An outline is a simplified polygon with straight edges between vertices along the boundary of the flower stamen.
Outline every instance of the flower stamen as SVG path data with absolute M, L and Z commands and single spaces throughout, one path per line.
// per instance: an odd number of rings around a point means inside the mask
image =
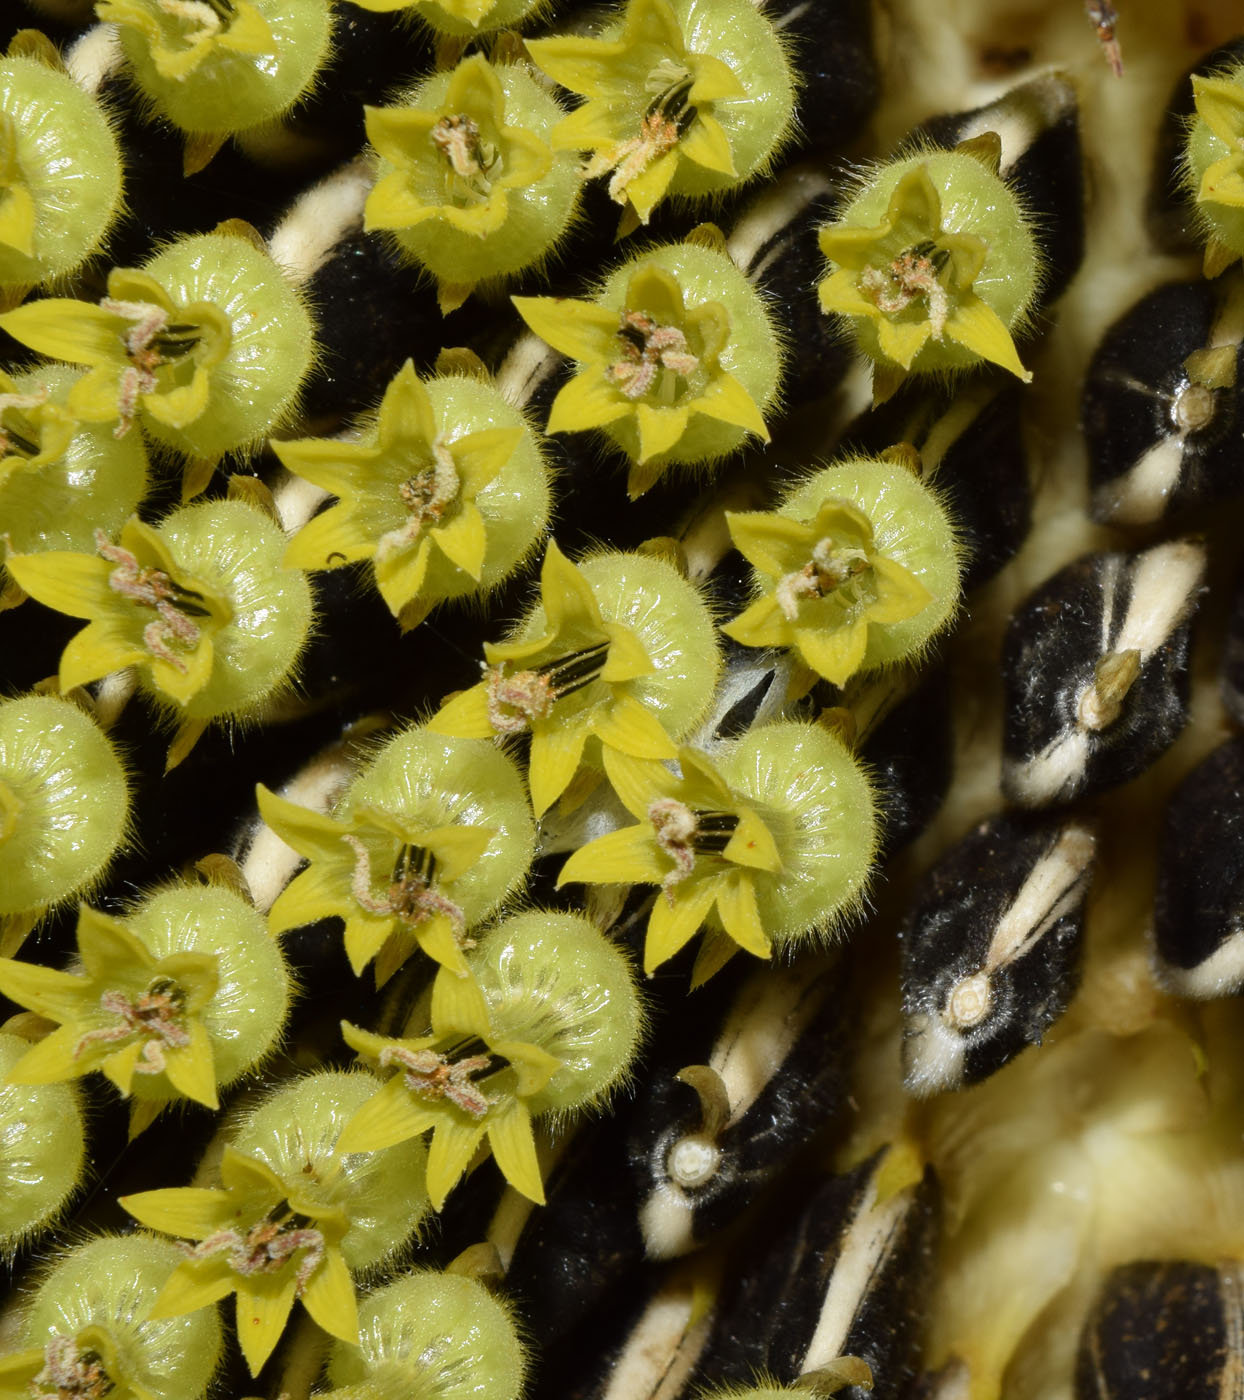
M 685 70 L 666 62 L 653 72 L 663 78 L 670 76 L 670 68 L 675 75 L 674 81 L 659 91 L 647 108 L 641 121 L 639 134 L 594 157 L 584 173 L 588 179 L 613 171 L 608 187 L 609 197 L 621 205 L 627 201 L 627 187 L 656 160 L 673 149 L 698 116 L 698 109 L 686 101 L 695 81 Z
M 868 554 L 860 548 L 837 548 L 831 537 L 824 537 L 814 544 L 811 560 L 801 569 L 782 576 L 775 590 L 776 599 L 785 617 L 791 621 L 797 620 L 800 599 L 823 597 L 844 587 L 869 569 L 870 563 Z
M 661 325 L 643 311 L 624 311 L 616 338 L 621 350 L 620 358 L 607 366 L 607 373 L 626 398 L 634 400 L 646 394 L 652 386 L 659 370 L 668 371 L 671 376 L 688 377 L 699 368 L 699 360 L 689 349 L 685 333 L 678 327 Z
M 556 702 L 590 684 L 599 677 L 607 659 L 609 641 L 605 640 L 588 647 L 548 662 L 537 668 L 506 674 L 501 667 L 485 667 L 488 717 L 493 729 L 500 734 L 515 734 L 525 732 L 533 721 L 548 718 Z
M 166 976 L 152 981 L 144 994 L 135 1001 L 119 989 L 109 989 L 100 995 L 100 1008 L 118 1019 L 119 1024 L 88 1031 L 79 1038 L 73 1051 L 77 1059 L 90 1044 L 126 1041 L 136 1033 L 145 1037 L 141 1058 L 134 1067 L 137 1074 L 158 1074 L 165 1070 L 165 1048 L 181 1049 L 190 1046 L 191 1038 L 184 1025 L 185 994 L 176 981 Z
M 936 340 L 942 340 L 950 310 L 949 295 L 939 279 L 949 255 L 930 241 L 925 241 L 902 251 L 885 271 L 871 266 L 864 269 L 860 278 L 861 288 L 869 293 L 880 311 L 888 315 L 898 314 L 920 296 L 926 299 L 931 337 Z
M 115 1388 L 115 1383 L 105 1370 L 100 1354 L 90 1349 L 79 1351 L 74 1337 L 56 1334 L 44 1349 L 45 1365 L 31 1380 L 32 1400 L 104 1400 Z
M 106 297 L 99 302 L 101 308 L 133 323 L 125 336 L 126 353 L 131 363 L 122 371 L 118 397 L 120 420 L 113 434 L 118 438 L 124 436 L 132 426 L 140 395 L 157 391 L 159 386 L 156 371 L 161 365 L 180 358 L 192 351 L 202 338 L 200 328 L 190 323 L 169 323 L 169 311 L 153 303 L 122 300 Z
M 494 1058 L 489 1054 L 474 1054 L 451 1059 L 449 1055 L 427 1049 L 413 1050 L 400 1046 L 388 1046 L 379 1054 L 378 1061 L 381 1070 L 392 1064 L 401 1065 L 407 1088 L 416 1095 L 428 1099 L 447 1099 L 475 1119 L 484 1116 L 492 1102 L 474 1081 L 473 1076 L 493 1068 Z
M 429 133 L 429 138 L 448 163 L 450 186 L 474 202 L 481 202 L 489 197 L 500 153 L 490 144 L 484 144 L 478 124 L 468 115 L 461 113 L 440 118 Z
M 738 825 L 738 815 L 726 812 L 696 810 L 672 797 L 655 799 L 649 806 L 647 816 L 654 829 L 658 846 L 674 863 L 674 868 L 662 879 L 661 886 L 672 906 L 674 901 L 673 888 L 693 873 L 696 854 L 720 855 L 724 852 Z
M 437 914 L 450 920 L 459 947 L 473 946 L 471 940 L 464 939 L 465 917 L 461 907 L 434 888 L 436 859 L 427 848 L 404 844 L 400 849 L 390 882 L 383 895 L 377 896 L 371 888 L 370 855 L 364 843 L 352 834 L 343 834 L 342 839 L 354 849 L 356 860 L 351 887 L 355 901 L 368 912 L 382 916 L 394 916 L 413 929 Z
M 190 1258 L 201 1259 L 224 1253 L 229 1254 L 229 1266 L 236 1273 L 245 1277 L 276 1272 L 299 1251 L 306 1251 L 295 1272 L 295 1296 L 301 1296 L 315 1271 L 325 1257 L 326 1245 L 323 1234 L 309 1224 L 308 1219 L 289 1210 L 287 1203 L 283 1202 L 244 1234 L 233 1228 L 221 1230 L 186 1250 Z
M 159 618 L 144 627 L 143 643 L 151 653 L 184 673 L 187 669 L 185 661 L 170 649 L 175 641 L 192 650 L 198 643 L 202 632 L 192 618 L 210 616 L 210 611 L 192 600 L 202 599 L 203 595 L 180 585 L 161 569 L 141 567 L 133 554 L 119 545 L 113 545 L 102 530 L 96 529 L 95 536 L 97 551 L 103 558 L 116 565 L 109 575 L 109 588 L 138 605 L 155 608 Z
M 439 434 L 431 444 L 433 465 L 407 478 L 398 486 L 398 494 L 409 513 L 409 519 L 402 525 L 385 533 L 378 542 L 376 554 L 377 560 L 384 560 L 392 553 L 406 548 L 416 540 L 425 525 L 438 523 L 460 496 L 461 480 L 450 451 Z

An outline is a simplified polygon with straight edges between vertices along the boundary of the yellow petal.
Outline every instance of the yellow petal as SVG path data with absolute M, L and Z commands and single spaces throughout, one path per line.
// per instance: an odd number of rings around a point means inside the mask
M 190 1038 L 189 1046 L 169 1049 L 165 1051 L 165 1073 L 171 1085 L 182 1095 L 213 1109 L 219 1108 L 212 1044 L 206 1028 L 198 1019 L 190 1019 L 186 1028 Z
M 416 442 L 430 445 L 437 434 L 435 414 L 425 388 L 415 371 L 413 361 L 408 359 L 388 385 L 381 403 L 378 420 L 378 440 L 383 445 L 399 442 Z
M 598 362 L 590 365 L 561 388 L 551 407 L 547 428 L 548 433 L 583 431 L 608 425 L 625 417 L 632 412 L 632 406 L 608 379 L 602 364 Z
M 276 899 L 268 913 L 268 928 L 274 936 L 328 917 L 346 917 L 351 907 L 347 878 L 340 867 L 328 868 L 321 862 L 315 862 L 295 878 Z
M 374 568 L 377 586 L 386 604 L 395 617 L 420 594 L 425 584 L 431 552 L 431 535 L 423 534 L 415 543 L 413 548 L 403 548 L 376 553 Z
M 1217 138 L 1229 146 L 1234 146 L 1244 134 L 1244 92 L 1236 82 L 1226 78 L 1193 74 L 1192 87 L 1197 114 L 1206 123 Z
M 221 1181 L 229 1193 L 245 1195 L 252 1194 L 270 1197 L 274 1205 L 287 1196 L 289 1190 L 270 1166 L 260 1158 L 246 1155 L 227 1145 L 222 1154 L 220 1166 Z
M 1013 373 L 1025 383 L 1031 382 L 1033 376 L 1022 365 L 1009 331 L 995 312 L 983 300 L 969 293 L 959 300 L 946 324 L 945 333 L 951 339 L 984 359 L 997 364 Z
M 34 201 L 29 191 L 24 185 L 12 183 L 0 191 L 0 241 L 27 257 L 33 257 L 36 214 Z
M 350 828 L 326 814 L 290 801 L 274 793 L 261 783 L 256 788 L 257 806 L 265 823 L 284 841 L 300 854 L 315 859 L 339 857 L 346 849 L 341 838 Z
M 150 1321 L 182 1316 L 213 1305 L 233 1291 L 236 1285 L 236 1277 L 230 1269 L 225 1255 L 201 1260 L 188 1260 L 179 1265 L 162 1289 L 148 1315 Z
M 818 283 L 818 297 L 823 312 L 852 316 L 864 316 L 877 321 L 880 317 L 880 311 L 876 304 L 864 296 L 859 289 L 856 271 L 845 268 L 839 268 Z
M 721 371 L 712 378 L 702 394 L 690 402 L 690 408 L 693 413 L 698 413 L 741 428 L 758 436 L 765 442 L 769 441 L 770 435 L 759 407 L 745 388 L 733 375 Z
M 18 960 L 0 958 L 0 992 L 11 1000 L 56 1022 L 75 1022 L 84 1012 L 88 995 L 88 986 L 85 978 Z
M 616 81 L 611 70 L 626 47 L 623 42 L 571 37 L 527 40 L 526 47 L 533 62 L 554 81 L 572 91 L 590 97 L 606 93 Z
M 569 784 L 578 769 L 589 730 L 588 721 L 567 719 L 559 724 L 555 719 L 533 733 L 530 756 L 529 777 L 531 799 L 535 816 L 541 817 Z
M 727 512 L 726 520 L 733 544 L 755 568 L 776 578 L 801 567 L 806 562 L 817 539 L 817 532 L 807 524 L 773 511 L 763 512 Z
M 562 868 L 557 881 L 558 888 L 569 882 L 598 883 L 660 883 L 670 871 L 670 861 L 659 852 L 652 828 L 646 821 L 597 838 L 573 852 Z
M 418 1103 L 407 1088 L 402 1074 L 398 1072 L 356 1110 L 342 1131 L 336 1149 L 339 1153 L 374 1152 L 404 1142 L 425 1132 L 437 1122 L 437 1115 L 428 1108 Z
M 26 1051 L 9 1072 L 6 1082 L 16 1084 L 38 1084 L 53 1083 L 76 1078 L 95 1069 L 100 1056 L 77 1053 L 77 1047 L 82 1031 L 81 1025 L 65 1025 L 50 1033 Z
M 108 580 L 114 566 L 101 557 L 66 551 L 48 551 L 34 554 L 9 553 L 4 562 L 7 568 L 23 589 L 38 602 L 70 616 L 87 619 L 97 617 L 124 606 L 119 596 L 109 588 Z
M 661 760 L 675 757 L 677 750 L 655 713 L 632 697 L 622 696 L 617 698 L 591 724 L 592 731 L 604 745 L 639 759 Z
M 891 196 L 886 214 L 886 219 L 899 246 L 904 247 L 941 232 L 941 198 L 925 164 L 921 164 L 907 172 L 897 184 Z
M 358 1317 L 355 1290 L 349 1271 L 339 1250 L 330 1248 L 310 1279 L 302 1295 L 302 1303 L 312 1317 L 326 1332 L 352 1345 L 358 1345 Z
M 491 1151 L 503 1175 L 516 1190 L 540 1206 L 546 1203 L 529 1111 L 520 1101 L 515 1100 L 488 1122 L 488 1135 Z
M 733 69 L 720 59 L 705 53 L 692 53 L 687 56 L 694 81 L 688 96 L 688 104 L 694 105 L 717 100 L 747 97 L 747 90 Z
M 197 421 L 206 410 L 210 395 L 210 377 L 202 365 L 195 367 L 190 383 L 162 392 L 143 394 L 140 401 L 143 411 L 157 421 L 176 429 L 183 428 Z
M 760 918 L 753 879 L 744 875 L 736 875 L 728 878 L 718 889 L 716 902 L 719 917 L 726 932 L 740 947 L 758 957 L 769 958 L 772 949 Z
M 466 1170 L 485 1131 L 484 1121 L 460 1122 L 441 1117 L 437 1123 L 428 1156 L 427 1171 L 427 1184 L 429 1196 L 434 1209 L 440 1210 L 447 1195 Z
M 99 1067 L 105 1075 L 115 1086 L 122 1095 L 127 1097 L 131 1094 L 132 1081 L 143 1046 L 142 1040 L 135 1040 L 118 1050 L 114 1050 L 103 1059 Z
M 743 808 L 738 813 L 738 823 L 723 853 L 723 858 L 732 863 L 773 873 L 779 872 L 782 868 L 782 862 L 772 834 L 758 814 L 750 809 Z
M 438 913 L 427 919 L 415 928 L 415 938 L 422 951 L 435 962 L 460 976 L 465 976 L 469 970 L 452 923 L 448 917 Z
M 459 1035 L 487 1039 L 491 1033 L 487 1003 L 478 984 L 473 976 L 461 976 L 449 969 L 440 968 L 434 981 L 432 991 L 431 1020 L 438 1036 L 445 1037 Z
M 831 224 L 823 226 L 818 232 L 818 245 L 823 255 L 838 267 L 838 271 L 846 275 L 846 286 L 856 287 L 855 273 L 861 271 L 877 253 L 877 245 L 890 234 L 891 228 L 887 221 L 876 226 L 862 227 L 846 224 Z
M 612 150 L 617 144 L 617 123 L 613 110 L 608 104 L 588 101 L 561 120 L 553 129 L 550 139 L 554 149 L 580 151 Z
M 500 132 L 501 142 L 504 152 L 504 173 L 497 183 L 501 188 L 522 189 L 541 181 L 552 168 L 554 153 L 550 145 L 525 128 L 513 126 L 503 126 Z
M 429 721 L 427 727 L 430 732 L 465 738 L 494 738 L 495 734 L 488 716 L 487 691 L 485 685 L 481 684 L 460 693 L 447 702 Z
M 377 542 L 376 536 L 364 527 L 351 506 L 338 504 L 315 516 L 295 534 L 287 547 L 282 560 L 283 567 L 316 570 L 328 569 L 375 556 Z
M 58 678 L 62 693 L 96 680 L 110 673 L 151 659 L 149 654 L 109 626 L 93 622 L 74 636 L 62 651 Z
M 469 503 L 462 506 L 455 518 L 447 524 L 432 531 L 430 538 L 451 562 L 478 581 L 483 567 L 487 542 L 483 518 L 475 505 Z
M 877 322 L 878 342 L 882 355 L 897 363 L 905 370 L 909 369 L 916 356 L 931 336 L 931 326 L 927 320 L 915 322 L 896 322 L 883 315 Z
M 1244 208 L 1244 157 L 1237 150 L 1209 165 L 1204 171 L 1197 195 L 1198 202 L 1210 202 L 1232 208 Z
M 673 450 L 684 435 L 690 415 L 690 408 L 682 406 L 678 407 L 655 406 L 640 401 L 635 408 L 639 434 L 639 461 L 643 463 Z M 693 402 L 693 406 L 698 412 L 706 396 L 702 395 Z
M 437 881 L 442 885 L 451 883 L 459 878 L 478 862 L 497 833 L 497 827 L 456 825 L 432 829 L 421 834 L 418 842 L 432 851 L 437 861 Z
M 644 953 L 644 970 L 649 976 L 663 963 L 673 956 L 695 935 L 713 906 L 717 889 L 723 884 L 720 877 L 697 879 L 694 875 L 672 888 L 672 898 L 662 891 L 655 901 L 648 925 Z
M 655 669 L 646 649 L 633 629 L 625 623 L 603 623 L 603 629 L 609 638 L 610 643 L 605 663 L 601 671 L 601 680 L 607 684 L 616 685 L 643 676 L 650 675 Z
M 188 1187 L 152 1190 L 120 1197 L 120 1205 L 144 1226 L 176 1236 L 196 1240 L 207 1238 L 230 1225 L 234 1218 L 236 1202 L 226 1190 Z
M 873 555 L 872 565 L 878 586 L 876 600 L 867 608 L 870 622 L 883 624 L 901 621 L 919 614 L 932 600 L 932 594 L 915 575 L 892 559 L 879 555 Z
M 843 686 L 863 663 L 867 646 L 867 621 L 862 617 L 853 622 L 830 631 L 814 628 L 799 628 L 794 630 L 793 640 L 804 660 L 812 669 L 835 685 Z
M 126 358 L 124 340 L 128 325 L 123 318 L 94 304 L 66 298 L 42 298 L 22 305 L 0 317 L 0 327 L 24 345 L 50 358 L 88 365 L 123 364 Z
M 200 635 L 198 642 L 192 649 L 176 653 L 182 663 L 181 668 L 157 656 L 146 656 L 154 685 L 183 707 L 209 684 L 214 664 L 214 647 L 210 636 Z
M 590 584 L 579 569 L 568 560 L 554 539 L 550 539 L 542 564 L 540 585 L 542 601 L 551 632 L 557 634 L 575 628 L 599 629 L 601 625 L 600 611 Z
M 354 910 L 345 918 L 344 946 L 353 971 L 356 976 L 361 976 L 367 965 L 380 951 L 397 926 L 397 919 L 391 915 L 374 915 L 369 912 Z
M 240 1346 L 252 1375 L 256 1376 L 277 1345 L 293 1307 L 296 1294 L 296 1275 L 292 1265 L 288 1265 L 280 1274 L 251 1276 L 237 1280 L 236 1330 Z
M 530 329 L 554 349 L 579 362 L 607 362 L 614 357 L 616 336 L 619 326 L 619 314 L 593 302 L 564 298 L 515 296 L 510 299 Z
M 771 594 L 756 601 L 741 614 L 721 629 L 726 635 L 742 645 L 753 647 L 774 647 L 790 645 L 791 627 L 775 597 Z
M 515 1073 L 517 1094 L 521 1097 L 528 1097 L 542 1090 L 557 1071 L 563 1067 L 563 1061 L 530 1042 L 498 1040 L 492 1043 L 492 1048 L 496 1054 L 509 1061 Z
M 642 172 L 626 182 L 622 191 L 643 224 L 647 224 L 652 212 L 665 195 L 676 172 L 682 153 L 683 142 L 679 141 L 673 148 L 652 160 Z
M 737 176 L 729 140 L 719 122 L 706 114 L 700 114 L 679 142 L 678 149 L 683 157 L 709 170 L 732 177 Z M 688 100 L 695 102 L 694 94 Z
M 523 438 L 523 429 L 492 428 L 478 431 L 452 440 L 448 445 L 461 481 L 464 497 L 471 498 L 496 477 L 513 455 Z
M 632 757 L 619 750 L 607 748 L 601 752 L 606 773 L 619 799 L 630 813 L 644 822 L 651 804 L 655 799 L 675 796 L 679 785 L 673 773 L 661 763 Z
M 270 440 L 269 445 L 280 462 L 292 473 L 319 486 L 333 495 L 344 499 L 361 492 L 376 474 L 376 463 L 382 457 L 379 449 L 373 442 L 354 443 L 325 438 L 287 440 Z

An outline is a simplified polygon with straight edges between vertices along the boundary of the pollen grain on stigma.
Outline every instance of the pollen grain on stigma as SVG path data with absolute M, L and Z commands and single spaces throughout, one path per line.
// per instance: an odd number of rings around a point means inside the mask
M 658 846 L 674 863 L 674 868 L 662 879 L 661 886 L 672 905 L 674 887 L 692 874 L 697 854 L 720 855 L 726 848 L 738 825 L 738 815 L 726 812 L 697 810 L 672 797 L 655 799 L 648 807 L 647 817 L 654 830 Z
M 870 562 L 866 551 L 855 547 L 839 548 L 831 537 L 824 537 L 814 544 L 811 559 L 802 569 L 784 575 L 777 584 L 775 595 L 784 616 L 792 622 L 798 618 L 800 599 L 824 597 L 839 590 L 870 568 Z
M 661 385 L 663 397 L 673 400 L 675 375 L 685 378 L 699 370 L 699 359 L 690 351 L 685 333 L 679 327 L 660 324 L 644 311 L 627 310 L 622 313 L 617 337 L 621 356 L 607 367 L 607 374 L 627 399 L 636 400 L 647 394 L 656 381 L 659 370 L 668 372 Z
M 382 1070 L 392 1065 L 401 1066 L 406 1087 L 417 1097 L 433 1100 L 446 1099 L 473 1118 L 482 1118 L 493 1103 L 474 1080 L 474 1076 L 493 1068 L 494 1058 L 488 1053 L 460 1055 L 456 1057 L 427 1048 L 414 1050 L 401 1046 L 388 1046 L 380 1052 L 378 1063 Z
M 165 1049 L 186 1049 L 191 1043 L 191 1037 L 184 1024 L 185 992 L 174 979 L 164 976 L 153 980 L 142 995 L 135 1000 L 119 989 L 104 990 L 99 999 L 100 1009 L 117 1018 L 117 1025 L 90 1030 L 81 1036 L 74 1047 L 74 1059 L 78 1058 L 91 1044 L 127 1041 L 136 1034 L 144 1037 L 141 1055 L 134 1068 L 138 1074 L 157 1074 L 166 1070 Z
M 398 494 L 408 513 L 408 520 L 381 536 L 377 546 L 377 557 L 382 559 L 391 553 L 407 547 L 417 539 L 424 526 L 438 524 L 460 497 L 461 481 L 450 450 L 439 434 L 431 443 L 433 464 L 403 480 L 398 487 Z
M 210 616 L 209 611 L 193 600 L 202 600 L 202 594 L 178 585 L 164 570 L 140 566 L 134 554 L 119 545 L 112 544 L 102 530 L 98 529 L 94 533 L 97 551 L 106 560 L 117 566 L 109 573 L 108 586 L 116 593 L 140 606 L 154 608 L 159 616 L 143 629 L 143 642 L 149 652 L 185 673 L 187 669 L 185 661 L 170 649 L 174 641 L 192 650 L 198 643 L 202 632 L 193 618 Z
M 888 315 L 899 314 L 918 298 L 926 298 L 931 338 L 941 341 L 950 312 L 949 295 L 939 279 L 949 255 L 927 240 L 902 251 L 885 270 L 872 266 L 865 268 L 860 277 L 861 288 L 869 294 L 879 310 Z
M 546 663 L 539 667 L 506 674 L 503 666 L 485 667 L 488 721 L 497 734 L 518 734 L 526 731 L 533 721 L 547 719 L 557 701 L 587 686 L 599 677 L 606 663 L 610 642 L 604 640 Z
M 454 192 L 473 202 L 483 201 L 491 193 L 493 181 L 496 177 L 499 153 L 492 145 L 484 142 L 477 122 L 464 112 L 442 116 L 431 129 L 428 137 L 447 162 L 451 187 L 457 182 Z
M 90 1348 L 79 1350 L 76 1337 L 57 1333 L 44 1348 L 44 1367 L 30 1380 L 30 1391 L 35 1400 L 104 1400 L 115 1388 L 115 1382 L 106 1369 L 99 1353 Z
M 122 371 L 118 399 L 120 418 L 113 435 L 120 439 L 132 426 L 140 395 L 156 392 L 159 386 L 156 371 L 162 365 L 181 358 L 192 351 L 202 338 L 201 328 L 191 323 L 170 323 L 170 313 L 164 308 L 152 302 L 122 300 L 106 297 L 100 301 L 99 306 L 131 323 L 123 341 L 130 364 Z
M 295 1272 L 295 1296 L 301 1296 L 326 1254 L 326 1243 L 322 1232 L 311 1226 L 307 1217 L 298 1215 L 283 1201 L 243 1234 L 236 1227 L 220 1230 L 186 1250 L 191 1259 L 203 1259 L 226 1253 L 231 1270 L 244 1277 L 275 1273 L 299 1252 L 304 1252 Z

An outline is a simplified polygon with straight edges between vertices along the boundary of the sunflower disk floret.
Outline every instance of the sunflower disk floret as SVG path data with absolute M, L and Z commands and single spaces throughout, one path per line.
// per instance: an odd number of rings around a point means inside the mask
M 545 1200 L 531 1122 L 543 1114 L 566 1115 L 594 1104 L 625 1076 L 638 1045 L 643 1015 L 626 957 L 582 916 L 535 910 L 509 919 L 485 934 L 467 955 L 470 979 L 459 979 L 443 968 L 434 983 L 428 1007 L 418 1006 L 411 1022 L 431 1021 L 427 1034 L 395 1040 L 344 1024 L 346 1042 L 393 1077 L 347 1126 L 341 1141 L 348 1150 L 377 1149 L 432 1130 L 427 1183 L 437 1209 L 465 1171 L 484 1137 L 502 1172 L 515 1188 L 539 1204 Z
M 311 862 L 278 897 L 268 914 L 274 935 L 325 916 L 344 919 L 346 952 L 357 976 L 375 959 L 377 980 L 383 983 L 417 948 L 459 976 L 466 974 L 463 952 L 470 928 L 488 916 L 523 883 L 533 856 L 535 835 L 525 788 L 513 759 L 480 739 L 451 737 L 415 726 L 391 738 L 379 749 L 326 815 L 300 806 L 259 787 L 260 813 L 277 834 Z
M 318 438 L 271 444 L 285 468 L 337 496 L 337 503 L 312 518 L 295 536 L 285 554 L 286 565 L 315 570 L 369 559 L 382 598 L 404 629 L 413 628 L 442 600 L 486 595 L 519 567 L 546 530 L 550 504 L 549 476 L 535 435 L 522 414 L 490 383 L 467 375 L 439 376 L 422 382 L 408 360 L 386 389 L 374 426 L 363 429 L 359 441 Z
M 567 789 L 582 767 L 599 775 L 601 750 L 611 748 L 642 758 L 673 757 L 676 740 L 687 734 L 707 710 L 720 667 L 719 650 L 709 612 L 694 588 L 671 565 L 655 557 L 611 552 L 591 556 L 576 568 L 551 541 L 541 570 L 541 602 L 524 620 L 512 641 L 485 644 L 484 680 L 450 700 L 428 723 L 434 731 L 482 739 L 531 734 L 529 777 L 534 812 L 540 817 Z
M 161 1291 L 150 1314 L 153 1319 L 182 1317 L 236 1292 L 237 1336 L 252 1374 L 256 1374 L 276 1345 L 298 1298 L 326 1332 L 354 1345 L 359 1340 L 354 1277 L 378 1266 L 407 1244 L 427 1210 L 424 1148 L 418 1139 L 371 1153 L 344 1153 L 336 1147 L 343 1126 L 377 1086 L 370 1075 L 322 1072 L 308 1075 L 268 1096 L 232 1133 L 218 1167 L 219 1186 L 154 1190 L 120 1198 L 125 1209 L 148 1227 L 197 1242 Z
M 649 975 L 680 950 L 703 927 L 707 932 L 692 979 L 701 982 L 740 948 L 764 959 L 831 931 L 859 908 L 870 877 L 877 840 L 876 805 L 864 769 L 840 740 L 820 725 L 780 722 L 755 729 L 725 749 L 715 761 L 687 746 L 678 751 L 677 767 L 606 751 L 605 767 L 617 795 L 638 823 L 592 840 L 566 860 L 557 883 L 647 883 L 659 886 L 648 924 L 643 967 Z

